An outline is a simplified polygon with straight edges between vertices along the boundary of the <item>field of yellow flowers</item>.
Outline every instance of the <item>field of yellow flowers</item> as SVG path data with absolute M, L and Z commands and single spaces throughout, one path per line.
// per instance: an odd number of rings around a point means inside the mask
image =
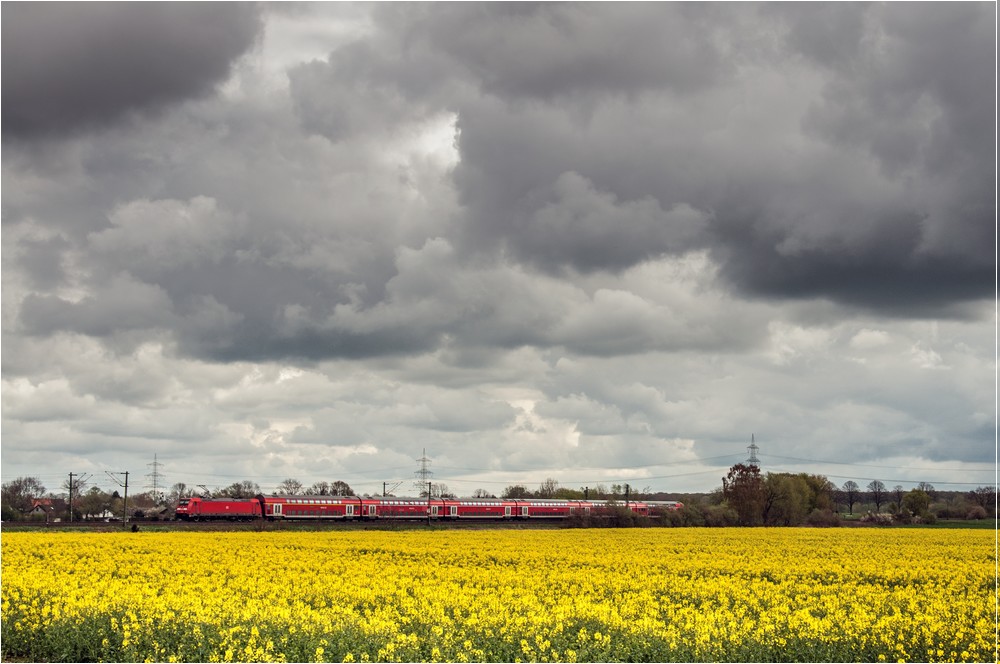
M 827 661 L 995 661 L 995 537 L 991 531 L 893 529 L 642 529 L 638 530 L 229 532 L 225 533 L 4 533 L 2 539 L 2 657 L 43 661 Z

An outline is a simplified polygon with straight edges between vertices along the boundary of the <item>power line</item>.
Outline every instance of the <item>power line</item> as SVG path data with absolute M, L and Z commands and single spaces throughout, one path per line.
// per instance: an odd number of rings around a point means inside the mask
M 951 472 L 991 472 L 995 469 L 950 468 L 929 468 L 898 466 L 887 466 L 823 460 L 768 454 L 767 457 L 771 458 L 801 461 L 812 463 L 825 464 L 844 465 L 853 467 L 874 468 L 897 470 L 934 471 Z
M 701 463 L 707 461 L 743 456 L 737 453 L 731 453 L 709 457 L 673 461 L 668 464 L 664 464 L 629 466 L 617 466 L 613 469 L 620 470 L 626 469 L 634 470 L 692 463 Z M 551 469 L 543 468 L 513 469 L 481 468 L 471 468 L 465 467 L 443 466 L 438 465 L 438 468 L 442 469 L 472 472 L 515 473 L 532 473 L 547 472 Z M 609 470 L 608 466 L 573 466 L 571 470 Z
M 823 477 L 849 480 L 874 481 L 904 483 L 913 484 L 918 482 L 917 480 L 909 479 L 875 478 L 871 477 L 843 476 L 823 473 Z M 940 480 L 919 480 L 922 482 L 927 482 L 936 486 L 940 485 L 945 486 L 980 486 L 984 482 L 952 482 Z M 778 471 L 792 473 L 797 472 L 790 470 L 777 468 Z

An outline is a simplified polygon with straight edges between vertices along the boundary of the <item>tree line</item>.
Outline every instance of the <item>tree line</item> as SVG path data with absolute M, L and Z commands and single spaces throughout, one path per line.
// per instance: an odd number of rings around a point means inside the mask
M 172 518 L 172 512 L 181 500 L 195 496 L 210 498 L 251 499 L 262 493 L 260 486 L 255 482 L 248 480 L 239 481 L 213 491 L 203 486 L 191 487 L 184 483 L 176 483 L 166 492 L 149 491 L 125 494 L 116 490 L 110 492 L 80 479 L 63 482 L 58 492 L 49 492 L 37 477 L 19 477 L 0 486 L 0 517 L 4 522 L 25 520 L 46 521 L 53 519 L 79 520 L 160 517 Z M 321 481 L 307 487 L 293 479 L 286 479 L 275 487 L 274 492 L 298 495 L 354 495 L 354 490 L 345 482 L 339 480 L 331 482 Z
M 871 480 L 863 490 L 854 480 L 848 480 L 839 488 L 824 476 L 804 473 L 761 473 L 758 466 L 736 463 L 724 478 L 720 497 L 716 504 L 731 512 L 730 519 L 737 525 L 799 525 L 805 523 L 832 525 L 840 519 L 841 509 L 849 516 L 854 516 L 855 506 L 874 506 L 862 518 L 885 522 L 876 516 L 884 514 L 894 521 L 908 523 L 917 522 L 930 523 L 940 518 L 981 519 L 996 515 L 996 491 L 994 486 L 981 486 L 966 493 L 952 492 L 948 499 L 938 501 L 939 493 L 930 483 L 922 482 L 908 491 L 899 484 L 890 489 L 880 480 Z
M 761 472 L 757 465 L 735 464 L 722 479 L 722 487 L 707 494 L 656 494 L 648 487 L 638 491 L 627 484 L 614 483 L 574 488 L 562 487 L 557 480 L 548 477 L 534 490 L 523 484 L 507 485 L 498 496 L 484 489 L 475 490 L 473 498 L 594 500 L 600 499 L 618 502 L 629 500 L 681 500 L 685 506 L 679 511 L 664 512 L 655 517 L 662 525 L 685 526 L 716 526 L 735 525 L 754 526 L 835 525 L 843 516 L 854 517 L 856 507 L 867 518 L 908 522 L 930 522 L 940 518 L 979 519 L 996 516 L 996 487 L 983 485 L 967 492 L 941 492 L 925 481 L 908 491 L 899 485 L 889 488 L 879 480 L 871 480 L 864 488 L 851 479 L 839 487 L 820 474 Z M 204 486 L 192 487 L 179 482 L 163 493 L 141 492 L 124 497 L 117 490 L 109 492 L 80 480 L 62 483 L 60 492 L 48 492 L 37 477 L 19 477 L 0 486 L 0 517 L 4 522 L 29 519 L 48 520 L 53 518 L 78 520 L 159 515 L 169 519 L 179 501 L 197 495 L 209 498 L 249 499 L 263 493 L 258 483 L 246 479 L 212 491 Z M 276 485 L 272 493 L 294 495 L 356 495 L 350 485 L 342 480 L 316 482 L 308 486 L 291 477 Z M 428 488 L 432 497 L 455 498 L 444 483 L 432 483 Z M 628 525 L 635 519 L 624 509 L 617 525 Z M 420 496 L 427 497 L 428 489 L 422 489 Z

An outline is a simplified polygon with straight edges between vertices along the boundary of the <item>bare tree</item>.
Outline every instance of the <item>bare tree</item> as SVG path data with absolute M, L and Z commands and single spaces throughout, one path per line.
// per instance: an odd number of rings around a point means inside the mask
M 502 498 L 518 499 L 531 497 L 531 493 L 524 485 L 510 485 L 504 489 L 501 495 Z
M 222 496 L 239 499 L 253 498 L 262 492 L 261 491 L 258 484 L 250 480 L 245 480 L 240 482 L 236 482 L 216 493 L 217 496 Z
M 320 495 L 324 496 L 330 494 L 330 484 L 324 481 L 320 481 L 315 483 L 304 491 L 306 495 Z
M 559 488 L 559 482 L 552 478 L 546 478 L 541 484 L 537 493 L 540 498 L 553 498 L 558 490 Z
M 905 492 L 904 488 L 900 485 L 894 485 L 892 492 L 895 499 L 895 503 L 897 507 L 897 511 L 902 509 L 902 505 Z
M 844 501 L 848 504 L 849 510 L 849 514 L 853 514 L 853 506 L 858 500 L 860 492 L 860 488 L 858 484 L 852 480 L 848 480 L 842 487 L 841 490 Z
M 303 486 L 301 482 L 293 478 L 288 478 L 281 482 L 276 489 L 276 493 L 290 495 L 297 495 L 303 492 Z
M 925 492 L 933 501 L 936 497 L 936 491 L 934 487 L 931 483 L 925 482 L 919 482 L 916 488 L 921 491 Z
M 341 496 L 350 496 L 355 495 L 353 489 L 345 481 L 338 480 L 331 483 L 329 489 L 330 491 L 330 495 Z
M 876 480 L 872 480 L 867 486 L 868 492 L 876 507 L 876 512 L 880 512 L 881 506 L 885 500 L 886 494 L 886 488 L 883 482 Z
M 996 488 L 993 486 L 981 486 L 969 492 L 969 497 L 971 501 L 980 506 L 985 510 L 987 514 L 993 514 L 996 507 Z
M 474 498 L 487 499 L 494 499 L 497 497 L 486 490 L 481 488 L 475 490 L 472 494 Z
M 0 492 L 0 503 L 2 503 L 2 512 L 4 520 L 20 518 L 24 513 L 31 509 L 33 500 L 44 496 L 46 489 L 39 479 L 34 477 L 19 477 L 14 480 L 4 483 Z
M 191 497 L 194 493 L 194 489 L 189 489 L 185 483 L 175 483 L 171 488 L 167 495 L 168 504 L 177 505 L 182 499 Z

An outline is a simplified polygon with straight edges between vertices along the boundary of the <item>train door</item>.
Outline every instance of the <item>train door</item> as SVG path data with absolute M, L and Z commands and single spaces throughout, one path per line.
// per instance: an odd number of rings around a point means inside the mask
M 375 517 L 376 515 L 376 510 L 377 506 L 373 504 L 368 506 L 368 516 L 371 517 Z
M 353 517 L 354 515 L 354 505 L 352 504 L 348 504 L 347 506 L 346 504 L 346 509 L 345 516 L 348 517 Z
M 504 506 L 504 516 L 506 517 L 510 517 L 511 515 L 511 507 L 509 506 Z
M 433 517 L 437 517 L 439 513 L 439 506 L 435 505 L 431 506 L 431 516 Z
M 457 506 L 452 505 L 449 509 L 449 515 L 452 517 L 457 517 L 458 515 L 458 510 Z
M 528 517 L 529 515 L 528 510 L 529 512 L 529 510 L 528 506 L 521 506 L 521 516 L 524 517 Z
M 278 517 L 282 516 L 282 504 L 278 503 L 274 503 L 272 511 L 272 516 Z

